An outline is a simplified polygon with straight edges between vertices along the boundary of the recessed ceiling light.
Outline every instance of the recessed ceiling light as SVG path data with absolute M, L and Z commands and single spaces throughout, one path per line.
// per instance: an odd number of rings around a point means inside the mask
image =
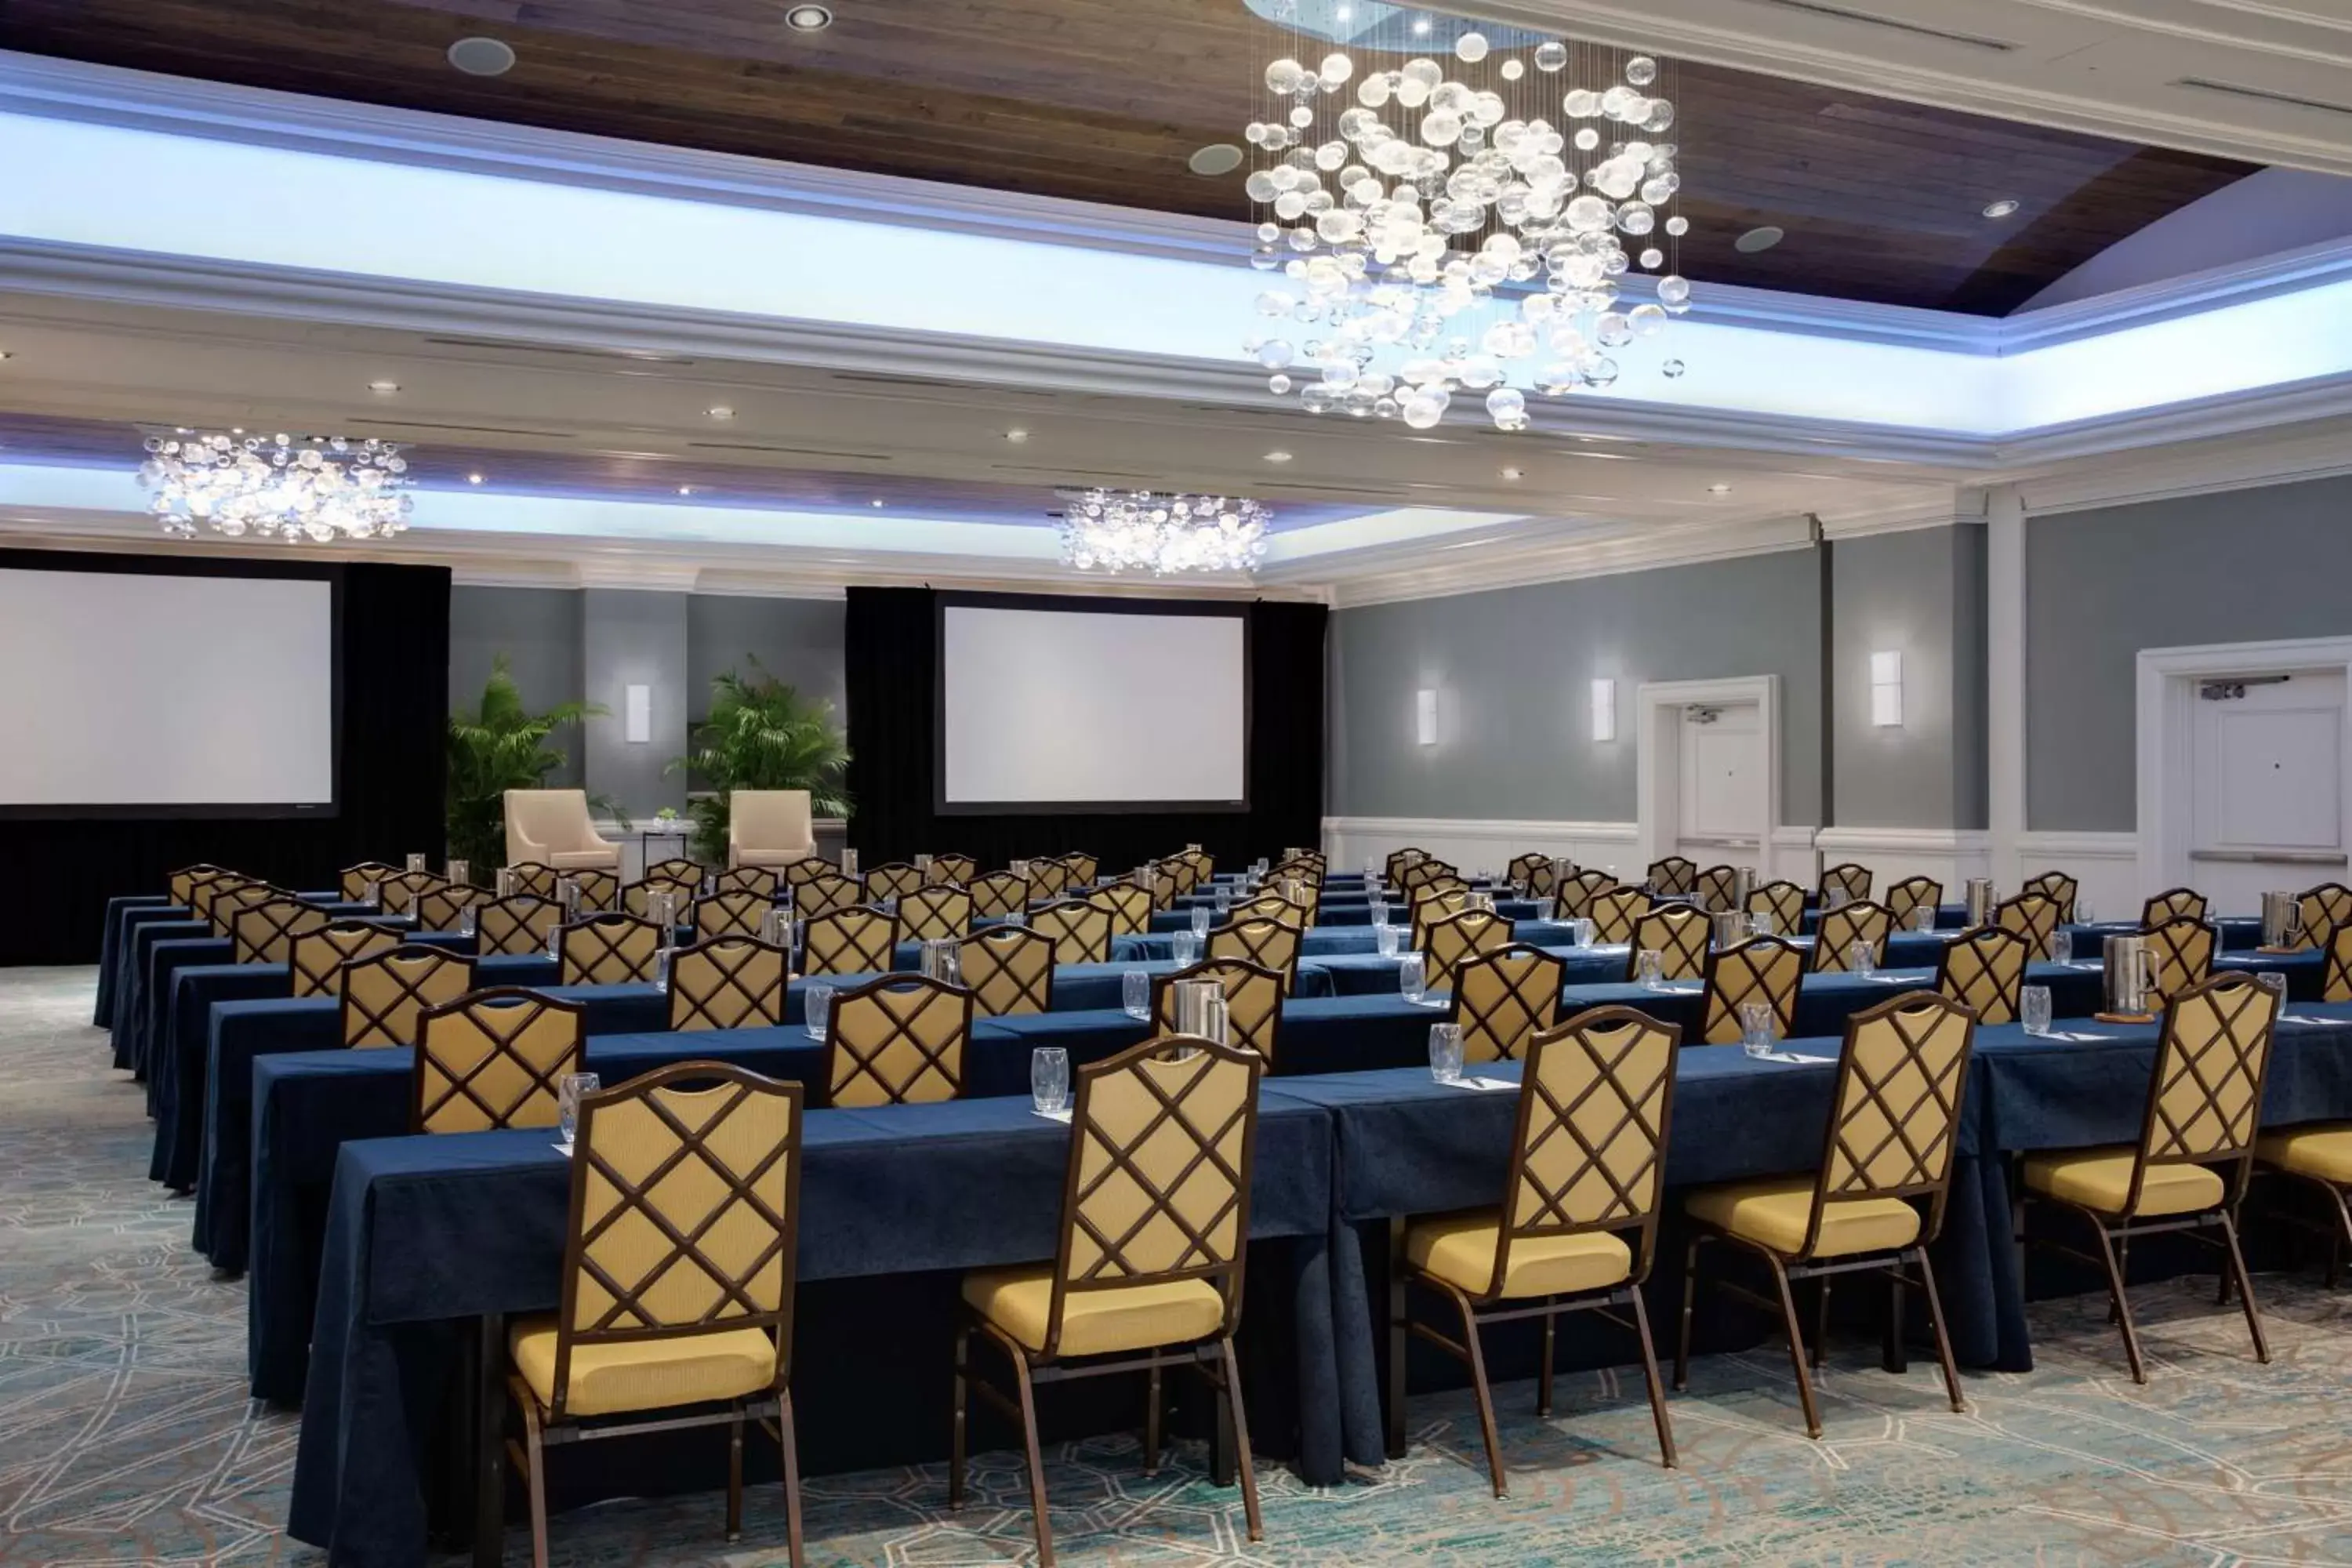
M 480 77 L 498 77 L 510 70 L 517 62 L 516 53 L 510 46 L 497 38 L 476 36 L 459 39 L 449 46 L 446 56 L 452 66 L 464 74 Z
M 795 31 L 808 33 L 822 31 L 833 24 L 834 18 L 832 11 L 823 5 L 804 4 L 793 5 L 786 12 L 784 19 L 786 26 Z
M 1749 229 L 1738 237 L 1734 242 L 1736 250 L 1748 254 L 1759 253 L 1777 246 L 1785 237 L 1785 231 L 1778 226 L 1765 225 Z
M 1293 460 L 1293 454 L 1286 450 L 1276 450 L 1265 453 L 1264 460 L 1270 463 L 1286 464 Z
M 1007 441 L 1017 444 L 1025 442 L 1029 437 L 1029 432 L 1024 428 L 1014 428 L 1006 430 L 1004 437 Z
M 1708 486 L 1709 494 L 1719 495 L 1729 494 L 1733 487 L 1727 483 L 1717 483 Z
M 1523 478 L 1523 472 L 1519 468 L 1511 467 L 1501 469 L 1501 476 L 1505 480 L 1517 481 Z
M 885 505 L 885 501 L 881 499 L 873 499 L 870 504 L 874 509 L 882 509 Z
M 1334 19 L 1340 22 L 1345 22 L 1352 19 L 1352 6 L 1343 4 L 1337 6 L 1334 12 Z
M 13 357 L 13 351 L 9 351 L 0 350 L 0 361 L 4 361 Z
M 735 413 L 734 408 L 725 405 L 713 405 L 707 410 L 708 416 L 712 419 L 724 421 L 733 419 Z
M 1216 143 L 1202 147 L 1190 156 L 1187 165 L 1194 174 L 1205 176 L 1217 176 L 1231 173 L 1240 166 L 1244 159 L 1243 151 L 1232 143 Z
M 688 497 L 692 495 L 693 489 L 690 485 L 682 485 L 677 488 L 677 493 L 682 497 Z
M 467 477 L 468 484 L 478 485 L 484 483 L 485 476 L 478 472 L 468 473 Z
M 1412 25 L 1412 31 L 1415 37 L 1426 36 L 1430 33 L 1432 24 L 1426 16 L 1415 18 Z
M 2014 199 L 2004 198 L 1987 205 L 1982 210 L 1982 216 L 1989 219 L 2000 219 L 2014 215 L 2020 208 L 2021 203 Z
M 379 395 L 389 395 L 397 393 L 401 390 L 399 383 L 390 380 L 379 380 L 369 383 L 369 390 Z

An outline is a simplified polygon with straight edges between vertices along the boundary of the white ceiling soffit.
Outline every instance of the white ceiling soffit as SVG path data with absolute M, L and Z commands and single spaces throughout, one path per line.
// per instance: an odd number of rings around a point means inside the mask
M 1962 110 L 2268 163 L 2352 175 L 2352 11 L 2336 0 L 1484 0 L 1444 7 L 1512 23 Z

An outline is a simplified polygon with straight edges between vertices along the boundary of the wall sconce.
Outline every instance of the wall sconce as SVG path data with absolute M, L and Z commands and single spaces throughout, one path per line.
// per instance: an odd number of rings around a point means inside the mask
M 1607 678 L 1597 678 L 1591 680 L 1591 737 L 1596 742 L 1612 742 L 1616 737 L 1616 690 L 1614 679 Z
M 1436 745 L 1438 738 L 1437 692 L 1433 689 L 1422 689 L 1416 692 L 1416 730 L 1418 743 L 1423 746 Z
M 1900 651 L 1881 651 L 1871 654 L 1870 669 L 1871 721 L 1874 727 L 1900 727 L 1903 722 L 1902 658 Z
M 625 688 L 624 719 L 625 742 L 629 743 L 648 743 L 651 738 L 650 710 L 650 685 L 631 684 Z

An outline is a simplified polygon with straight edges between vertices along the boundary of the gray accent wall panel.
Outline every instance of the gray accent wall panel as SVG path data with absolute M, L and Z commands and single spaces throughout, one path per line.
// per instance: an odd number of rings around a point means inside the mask
M 711 679 L 730 670 L 750 675 L 750 660 L 795 688 L 803 697 L 832 701 L 837 721 L 845 721 L 844 658 L 845 602 L 838 600 L 801 600 L 697 594 L 688 601 L 688 668 L 691 716 L 698 719 L 708 713 Z
M 506 653 L 524 704 L 533 712 L 583 699 L 583 595 L 571 589 L 457 586 L 451 590 L 450 618 L 449 695 L 452 710 L 476 709 L 497 655 Z M 576 727 L 567 727 L 552 735 L 550 743 L 565 753 L 565 763 L 549 777 L 556 786 L 579 786 L 583 775 L 583 743 Z
M 1841 540 L 1833 545 L 1833 748 L 1835 826 L 1979 829 L 1986 825 L 1983 528 L 1959 525 Z M 1872 724 L 1871 657 L 1891 649 L 1903 657 L 1903 722 L 1885 729 Z
M 664 775 L 665 764 L 686 751 L 688 721 L 688 594 L 593 588 L 583 591 L 583 648 L 587 699 L 610 710 L 610 716 L 587 721 L 587 784 L 592 790 L 609 796 L 633 817 L 646 817 L 663 805 L 684 808 L 688 785 L 683 773 Z M 651 687 L 651 742 L 633 744 L 625 741 L 623 719 L 626 687 L 635 683 Z
M 1641 683 L 1777 674 L 1780 679 L 1783 824 L 1817 823 L 1821 799 L 1820 595 L 1816 552 L 1798 549 L 1727 561 L 1342 610 L 1332 616 L 1329 810 L 1334 816 L 1624 821 L 1636 816 L 1635 689 Z M 1605 675 L 1618 681 L 1618 740 L 1598 743 L 1590 737 L 1589 680 Z M 1426 687 L 1439 690 L 1440 744 L 1423 748 L 1415 740 L 1415 692 Z
M 2136 826 L 2136 660 L 2141 649 L 2352 634 L 2352 479 L 2333 479 L 2034 518 L 2026 530 L 2027 826 L 2035 831 L 2132 831 Z

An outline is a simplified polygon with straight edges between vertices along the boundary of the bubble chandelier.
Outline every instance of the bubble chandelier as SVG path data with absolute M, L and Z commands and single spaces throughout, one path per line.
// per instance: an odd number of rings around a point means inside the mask
M 1506 381 L 1526 361 L 1517 379 L 1550 396 L 1612 385 L 1622 374 L 1617 353 L 1657 335 L 1689 308 L 1690 288 L 1673 265 L 1688 220 L 1673 210 L 1679 189 L 1671 71 L 1653 58 L 1356 0 L 1250 0 L 1252 8 L 1291 29 L 1264 75 L 1268 110 L 1245 132 L 1258 156 L 1245 184 L 1258 218 L 1252 265 L 1282 279 L 1258 296 L 1257 310 L 1275 325 L 1245 343 L 1277 396 L 1295 393 L 1308 412 L 1400 417 L 1414 429 L 1436 426 L 1460 394 L 1482 394 L 1492 424 L 1507 432 L 1528 427 L 1528 394 Z M 1666 357 L 1655 371 L 1677 378 L 1685 366 Z
M 321 437 L 279 434 L 266 438 L 239 430 L 206 433 L 182 428 L 145 439 L 148 457 L 139 474 L 152 494 L 151 509 L 166 534 L 191 538 L 203 527 L 227 537 L 274 537 L 295 542 L 389 537 L 408 528 L 408 463 L 402 446 L 373 438 Z
M 1244 499 L 1092 489 L 1062 493 L 1066 503 L 1059 523 L 1065 562 L 1081 570 L 1149 571 L 1156 574 L 1254 570 L 1264 555 L 1272 514 L 1262 503 Z

